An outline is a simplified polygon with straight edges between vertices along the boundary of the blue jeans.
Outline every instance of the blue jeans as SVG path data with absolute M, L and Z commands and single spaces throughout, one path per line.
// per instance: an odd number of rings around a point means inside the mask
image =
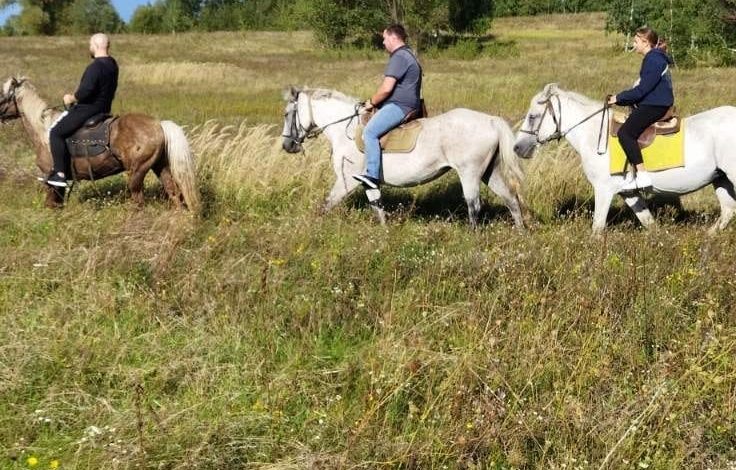
M 381 168 L 381 151 L 379 139 L 388 132 L 398 126 L 405 119 L 405 114 L 399 106 L 393 103 L 389 103 L 381 107 L 368 123 L 363 132 L 363 137 L 365 149 L 366 165 L 366 174 L 371 177 L 380 180 Z

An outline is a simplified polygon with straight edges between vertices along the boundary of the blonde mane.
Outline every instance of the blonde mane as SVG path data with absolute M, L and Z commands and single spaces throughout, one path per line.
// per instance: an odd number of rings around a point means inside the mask
M 34 132 L 41 141 L 48 146 L 48 130 L 61 112 L 49 108 L 46 102 L 41 98 L 33 85 L 26 79 L 21 79 L 22 83 L 16 90 L 16 94 L 19 110 L 24 116 L 28 124 L 32 127 Z

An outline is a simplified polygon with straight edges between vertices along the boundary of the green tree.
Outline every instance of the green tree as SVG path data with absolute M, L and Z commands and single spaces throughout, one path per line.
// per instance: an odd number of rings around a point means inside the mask
M 137 8 L 133 14 L 129 24 L 129 30 L 136 33 L 151 34 L 161 33 L 163 30 L 163 25 L 164 5 L 161 3 L 157 3 L 152 5 L 144 5 Z
M 631 0 L 614 0 L 610 3 L 607 22 L 608 29 L 631 35 L 638 26 L 647 25 L 655 29 L 667 42 L 669 51 L 679 65 L 690 66 L 702 62 L 713 65 L 726 65 L 734 63 L 734 54 L 728 49 L 736 46 L 736 27 L 731 19 L 735 9 L 733 0 L 649 0 L 645 2 L 635 2 Z
M 266 29 L 272 28 L 276 22 L 275 18 L 281 7 L 281 3 L 271 0 L 205 0 L 202 4 L 198 24 L 200 28 L 207 30 Z
M 383 28 L 393 22 L 402 23 L 407 29 L 412 40 L 420 48 L 430 37 L 435 35 L 440 31 L 451 29 L 458 31 L 485 29 L 489 26 L 492 15 L 492 0 L 312 0 L 310 16 L 310 23 L 319 40 L 329 45 L 337 45 L 345 43 L 369 43 L 378 39 Z M 473 12 L 460 11 L 466 7 L 473 7 Z M 454 1 L 456 6 L 449 6 Z
M 184 0 L 166 0 L 164 3 L 164 12 L 162 18 L 162 27 L 164 32 L 181 32 L 190 30 L 194 26 L 196 14 L 198 13 L 198 8 L 194 8 L 200 3 Z
M 116 33 L 123 30 L 124 24 L 117 12 L 109 0 L 74 0 L 65 10 L 62 23 L 58 28 L 60 32 L 71 34 L 89 34 L 97 32 Z
M 338 45 L 348 42 L 369 41 L 375 32 L 380 29 L 380 25 L 385 24 L 389 18 L 387 13 L 382 7 L 384 3 L 379 0 L 313 0 L 310 13 L 308 19 L 319 41 L 332 46 Z
M 449 5 L 449 22 L 453 29 L 458 32 L 471 31 L 478 33 L 482 33 L 490 28 L 490 20 L 493 14 L 493 2 L 490 0 L 450 0 Z
M 497 0 L 495 7 L 495 16 L 521 16 L 556 13 L 574 13 L 588 11 L 605 11 L 609 2 L 602 0 Z
M 37 34 L 52 35 L 56 33 L 63 13 L 65 8 L 70 2 L 70 0 L 0 0 L 0 8 L 5 8 L 12 5 L 18 5 L 21 9 L 20 14 L 9 17 L 6 31 L 10 34 Z
M 137 8 L 134 13 L 130 23 L 130 28 L 132 32 L 147 33 L 180 32 L 191 30 L 196 24 L 197 18 L 200 12 L 202 2 L 199 0 L 159 0 L 151 5 L 144 5 Z

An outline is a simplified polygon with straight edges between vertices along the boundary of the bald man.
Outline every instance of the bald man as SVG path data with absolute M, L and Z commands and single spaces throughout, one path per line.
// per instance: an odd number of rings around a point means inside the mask
M 64 139 L 70 136 L 83 125 L 86 120 L 100 113 L 110 113 L 118 82 L 118 66 L 116 62 L 109 54 L 110 40 L 105 34 L 98 33 L 91 36 L 89 47 L 90 55 L 93 60 L 86 68 L 77 91 L 73 94 L 66 94 L 63 98 L 64 104 L 71 109 L 50 129 L 49 134 L 50 147 L 53 161 L 53 167 L 51 173 L 43 181 L 50 186 L 61 187 L 66 187 L 70 166 L 70 160 Z

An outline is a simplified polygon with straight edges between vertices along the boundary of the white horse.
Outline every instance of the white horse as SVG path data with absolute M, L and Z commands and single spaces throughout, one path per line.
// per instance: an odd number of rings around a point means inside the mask
M 609 120 L 605 118 L 606 128 L 602 126 L 603 113 L 611 113 L 600 101 L 595 101 L 576 93 L 560 89 L 555 83 L 546 85 L 532 100 L 527 114 L 521 128 L 517 134 L 514 150 L 521 156 L 530 157 L 537 146 L 564 137 L 581 156 L 583 171 L 593 187 L 595 202 L 592 228 L 595 234 L 605 229 L 607 215 L 613 198 L 620 190 L 624 180 L 623 176 L 609 174 L 609 154 L 604 141 L 607 137 Z M 733 183 L 736 179 L 736 107 L 723 106 L 687 118 L 687 133 L 684 146 L 684 167 L 650 173 L 655 194 L 680 195 L 693 192 L 712 182 L 721 208 L 721 215 L 710 231 L 723 230 L 736 212 L 736 196 Z M 623 195 L 626 203 L 646 228 L 655 223 L 643 197 L 635 192 Z M 607 151 L 599 155 L 599 148 Z
M 384 153 L 382 162 L 383 182 L 391 186 L 408 187 L 431 181 L 451 169 L 457 171 L 468 208 L 470 224 L 475 228 L 480 207 L 480 181 L 485 182 L 504 202 L 510 211 L 516 226 L 522 228 L 524 204 L 519 192 L 523 177 L 513 150 L 513 132 L 503 119 L 467 109 L 455 109 L 446 113 L 422 120 L 422 129 L 413 151 L 406 153 Z M 301 152 L 303 140 L 323 133 L 332 145 L 331 157 L 336 180 L 323 207 L 326 212 L 334 207 L 359 184 L 351 175 L 364 172 L 364 154 L 359 151 L 353 139 L 359 114 L 359 105 L 357 100 L 334 90 L 314 89 L 292 89 L 285 93 L 286 102 L 283 135 L 283 148 L 289 153 Z M 373 208 L 380 221 L 385 222 L 385 215 L 380 204 L 380 191 L 367 192 Z

